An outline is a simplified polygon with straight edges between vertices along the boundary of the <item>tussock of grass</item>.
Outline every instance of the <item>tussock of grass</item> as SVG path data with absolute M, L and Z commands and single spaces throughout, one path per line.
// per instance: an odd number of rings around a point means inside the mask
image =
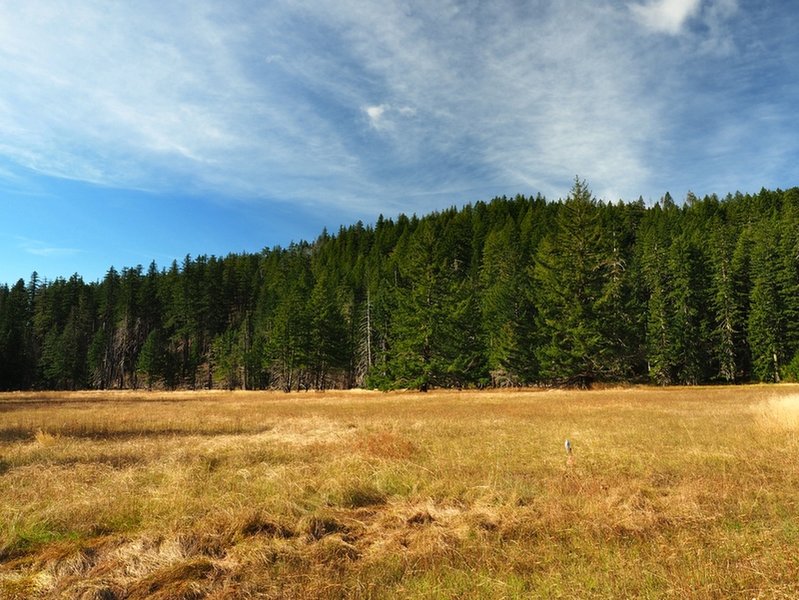
M 440 392 L 424 394 L 324 393 L 290 395 L 261 393 L 101 393 L 0 394 L 0 598 L 264 598 L 797 597 L 799 476 L 799 388 L 793 386 L 614 390 L 582 392 Z M 575 446 L 569 462 L 562 443 L 568 436 Z
M 206 597 L 213 587 L 213 581 L 220 576 L 218 566 L 206 558 L 194 558 L 189 560 L 174 563 L 150 573 L 130 586 L 125 597 L 130 600 L 148 599 L 155 600 L 193 600 Z
M 306 531 L 307 535 L 310 540 L 317 541 L 327 536 L 339 533 L 347 533 L 348 527 L 332 516 L 314 515 L 306 520 L 302 525 L 302 529 Z
M 245 513 L 244 518 L 240 520 L 237 529 L 244 536 L 265 536 L 275 538 L 288 538 L 293 537 L 295 533 L 291 528 L 286 525 L 281 523 L 259 511 L 248 514 Z
M 413 458 L 419 451 L 415 443 L 407 437 L 397 433 L 385 430 L 368 433 L 360 437 L 355 444 L 356 448 L 369 457 L 400 460 Z

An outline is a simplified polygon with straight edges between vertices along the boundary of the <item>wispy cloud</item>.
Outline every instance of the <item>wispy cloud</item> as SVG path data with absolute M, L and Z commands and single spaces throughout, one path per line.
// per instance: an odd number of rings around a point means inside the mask
M 387 104 L 381 104 L 367 106 L 363 109 L 369 121 L 370 126 L 376 130 L 381 131 L 394 130 L 397 125 L 397 120 L 401 121 L 415 116 L 417 111 L 413 108 L 408 106 L 397 107 Z
M 30 2 L 5 5 L 0 17 L 0 155 L 21 166 L 45 174 L 120 187 L 282 201 L 354 211 L 422 210 L 429 198 L 467 201 L 506 191 L 562 195 L 576 173 L 587 177 L 596 193 L 612 199 L 644 194 L 677 168 L 680 153 L 673 146 L 687 125 L 713 113 L 714 88 L 705 103 L 701 86 L 724 80 L 705 77 L 727 64 L 685 67 L 698 54 L 730 57 L 735 50 L 729 25 L 739 9 L 736 0 L 560 1 L 475 3 L 459 1 L 276 0 L 267 4 L 202 0 L 126 5 L 89 0 L 70 4 Z
M 704 12 L 704 21 L 707 31 L 702 40 L 700 50 L 705 53 L 720 56 L 728 56 L 736 51 L 734 36 L 730 30 L 729 23 L 739 10 L 738 0 L 714 0 L 709 3 Z
M 388 107 L 384 104 L 367 106 L 364 110 L 369 120 L 371 126 L 377 129 L 381 129 L 384 125 L 383 117 Z
M 403 12 L 401 4 L 389 4 L 388 10 L 360 11 L 339 10 L 328 16 L 338 24 L 370 73 L 380 74 L 387 102 L 372 106 L 371 127 L 381 129 L 390 106 L 416 107 L 417 122 L 404 123 L 394 151 L 396 157 L 417 156 L 421 164 L 445 165 L 448 169 L 417 173 L 416 183 L 432 189 L 453 184 L 445 178 L 453 176 L 473 189 L 486 184 L 499 192 L 510 189 L 557 195 L 579 171 L 599 180 L 598 188 L 609 193 L 628 191 L 646 177 L 646 137 L 658 133 L 657 103 L 640 101 L 645 89 L 644 69 L 629 49 L 610 40 L 623 34 L 624 18 L 620 11 L 590 10 L 580 3 L 553 4 L 540 15 L 520 5 L 503 3 L 502 9 L 470 8 L 453 3 L 438 4 Z
M 699 12 L 701 0 L 651 0 L 644 4 L 631 4 L 630 9 L 641 24 L 653 31 L 675 35 L 680 33 L 685 23 L 692 17 L 696 16 Z
M 148 2 L 135 9 L 98 2 L 63 5 L 36 2 L 5 8 L 0 16 L 0 73 L 5 84 L 0 112 L 1 152 L 26 167 L 43 173 L 108 185 L 161 189 L 168 186 L 223 190 L 232 195 L 266 194 L 273 179 L 298 175 L 316 177 L 326 174 L 335 156 L 346 164 L 347 152 L 329 132 L 329 124 L 312 110 L 303 94 L 290 98 L 290 82 L 280 70 L 281 61 L 263 60 L 260 72 L 248 53 L 258 51 L 257 35 L 272 36 L 269 15 L 255 15 L 256 23 L 249 22 L 246 12 L 227 11 L 216 3 L 177 3 L 168 8 Z M 265 59 L 281 54 L 264 48 Z
M 82 253 L 84 251 L 76 248 L 55 246 L 44 241 L 21 237 L 17 237 L 19 249 L 28 254 L 40 257 L 53 258 L 67 257 Z
M 738 11 L 738 0 L 650 0 L 644 3 L 633 2 L 628 5 L 633 18 L 648 31 L 673 36 L 683 36 L 690 32 L 689 24 L 693 22 L 697 24 L 693 36 L 694 45 L 690 48 L 695 54 L 721 56 L 730 56 L 735 50 L 734 38 L 728 27 L 729 21 Z

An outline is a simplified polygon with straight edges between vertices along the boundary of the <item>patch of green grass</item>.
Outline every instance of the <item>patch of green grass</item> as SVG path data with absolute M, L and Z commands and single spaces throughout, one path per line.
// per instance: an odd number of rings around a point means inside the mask
M 73 541 L 80 540 L 83 536 L 79 532 L 71 530 L 64 531 L 43 522 L 35 522 L 10 527 L 2 534 L 4 539 L 0 548 L 0 560 L 6 559 L 32 553 L 54 542 Z
M 397 598 L 451 599 L 455 598 L 471 600 L 493 600 L 499 598 L 511 600 L 535 597 L 545 597 L 532 593 L 540 590 L 534 590 L 529 581 L 516 574 L 497 574 L 480 570 L 473 570 L 466 567 L 459 568 L 445 566 L 408 577 L 395 590 Z

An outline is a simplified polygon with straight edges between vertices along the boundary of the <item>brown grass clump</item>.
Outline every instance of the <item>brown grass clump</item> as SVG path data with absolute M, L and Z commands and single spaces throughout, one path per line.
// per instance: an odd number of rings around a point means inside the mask
M 400 460 L 413 458 L 419 451 L 415 443 L 405 436 L 388 430 L 379 430 L 381 431 L 371 432 L 359 437 L 356 443 L 356 448 L 367 456 L 379 458 Z
M 217 574 L 217 568 L 213 562 L 203 558 L 195 558 L 176 564 L 172 564 L 151 573 L 139 580 L 129 587 L 125 596 L 129 600 L 149 599 L 154 600 L 193 600 L 206 597 L 211 589 L 213 580 Z
M 141 392 L 0 394 L 0 598 L 132 599 L 137 598 L 487 598 L 577 597 L 784 598 L 799 596 L 799 516 L 799 386 L 777 386 L 607 389 L 591 391 L 518 391 L 402 393 L 334 392 L 289 395 L 251 392 L 145 393 Z M 567 457 L 562 442 L 571 439 L 575 453 Z
M 59 441 L 60 436 L 51 434 L 40 429 L 34 434 L 34 438 L 37 444 L 44 447 L 55 446 Z

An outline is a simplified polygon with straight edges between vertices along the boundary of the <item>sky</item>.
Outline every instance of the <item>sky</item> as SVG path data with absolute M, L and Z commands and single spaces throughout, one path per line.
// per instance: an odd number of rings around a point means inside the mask
M 86 281 L 100 280 L 110 267 L 165 266 L 188 255 L 252 252 L 317 236 L 361 220 L 371 224 L 379 215 L 420 214 L 499 196 L 542 194 L 552 200 L 564 197 L 578 175 L 599 199 L 656 202 L 667 190 L 678 201 L 690 191 L 699 196 L 792 187 L 799 183 L 799 4 L 794 0 L 306 0 L 187 0 L 120 2 L 101 0 L 0 0 L 0 284 L 29 278 L 34 270 L 47 279 L 79 273 Z

